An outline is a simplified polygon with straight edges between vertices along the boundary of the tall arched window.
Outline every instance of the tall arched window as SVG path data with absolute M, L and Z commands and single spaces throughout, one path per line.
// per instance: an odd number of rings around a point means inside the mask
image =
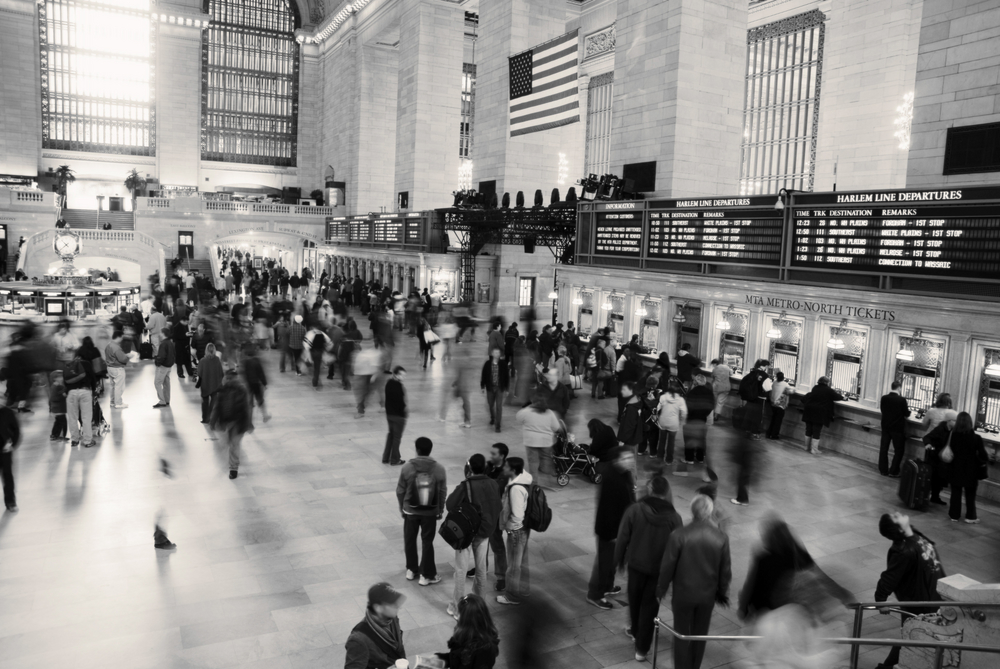
M 286 166 L 295 166 L 298 105 L 299 48 L 293 32 L 300 24 L 294 0 L 205 0 L 205 10 L 210 16 L 210 25 L 203 38 L 202 156 L 204 160 Z
M 147 156 L 155 155 L 155 128 L 153 90 L 153 41 L 151 37 L 150 0 L 45 0 L 39 3 L 39 32 L 43 144 L 43 148 Z

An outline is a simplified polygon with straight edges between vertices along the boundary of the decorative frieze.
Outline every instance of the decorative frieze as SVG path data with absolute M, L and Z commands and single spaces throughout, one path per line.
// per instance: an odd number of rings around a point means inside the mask
M 616 40 L 616 27 L 614 23 L 609 26 L 586 36 L 584 44 L 584 59 L 586 59 L 610 52 L 614 52 Z

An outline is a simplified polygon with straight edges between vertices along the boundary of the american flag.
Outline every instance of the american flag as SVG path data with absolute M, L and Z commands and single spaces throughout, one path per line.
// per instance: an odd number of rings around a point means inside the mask
M 579 58 L 578 29 L 558 38 L 509 58 L 510 88 L 510 136 L 513 137 L 557 127 L 580 121 L 578 81 L 578 64 Z

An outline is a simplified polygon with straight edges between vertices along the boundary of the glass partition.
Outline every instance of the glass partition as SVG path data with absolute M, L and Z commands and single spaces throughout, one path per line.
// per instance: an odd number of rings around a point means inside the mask
M 749 314 L 737 312 L 730 312 L 720 309 L 716 323 L 729 322 L 728 329 L 720 330 L 719 351 L 719 358 L 732 369 L 735 375 L 742 375 L 746 369 L 745 362 L 747 333 L 749 320 Z
M 830 379 L 830 386 L 843 394 L 849 399 L 856 400 L 860 397 L 862 378 L 867 347 L 867 331 L 845 327 L 831 326 L 827 329 L 831 339 L 838 339 L 843 342 L 843 347 L 835 349 L 828 347 L 825 375 Z M 822 345 L 828 345 L 825 340 Z
M 789 383 L 794 386 L 798 380 L 800 358 L 802 323 L 794 320 L 769 317 L 766 322 L 769 334 L 778 334 L 778 337 L 768 336 L 769 343 L 768 358 L 771 362 L 773 372 L 781 371 Z
M 913 353 L 913 360 L 896 359 L 894 379 L 901 384 L 900 394 L 907 399 L 909 408 L 920 417 L 933 405 L 939 390 L 945 346 L 944 342 L 911 337 L 899 337 L 899 345 L 896 349 L 905 348 Z

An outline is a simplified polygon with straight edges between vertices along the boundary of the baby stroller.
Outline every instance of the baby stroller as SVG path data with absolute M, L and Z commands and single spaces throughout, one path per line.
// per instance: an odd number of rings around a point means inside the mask
M 586 476 L 595 484 L 599 484 L 602 480 L 602 475 L 596 471 L 595 465 L 598 461 L 597 457 L 590 456 L 585 446 L 576 444 L 568 440 L 565 435 L 560 435 L 553 447 L 553 461 L 557 477 L 557 481 L 560 486 L 567 486 L 570 480 L 568 475 L 576 473 Z

